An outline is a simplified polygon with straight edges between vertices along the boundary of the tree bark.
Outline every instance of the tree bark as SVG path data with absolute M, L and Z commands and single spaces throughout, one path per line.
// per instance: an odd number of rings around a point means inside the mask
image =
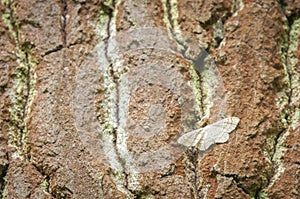
M 300 198 L 300 118 L 300 2 L 296 0 L 270 1 L 234 0 L 200 0 L 55 0 L 49 1 L 27 0 L 1 0 L 0 7 L 0 90 L 1 94 L 0 133 L 0 198 L 196 198 Z M 193 144 L 186 141 L 184 147 L 177 139 L 193 134 L 200 141 Z

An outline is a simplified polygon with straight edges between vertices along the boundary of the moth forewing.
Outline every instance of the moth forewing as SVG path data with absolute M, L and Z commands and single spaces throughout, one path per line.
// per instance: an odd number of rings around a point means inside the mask
M 231 133 L 237 126 L 240 120 L 239 118 L 235 117 L 229 117 L 207 126 L 214 126 L 214 127 L 219 129 L 220 130 L 224 133 Z
M 177 142 L 180 144 L 185 145 L 183 146 L 189 147 L 196 146 L 202 138 L 203 136 L 203 128 L 199 128 L 201 129 L 197 129 L 189 132 L 183 135 L 179 138 Z
M 204 128 L 205 134 L 209 138 L 214 140 L 214 143 L 225 143 L 229 138 L 229 133 L 231 133 L 237 126 L 240 120 L 239 118 L 233 117 L 229 117 L 207 126 Z

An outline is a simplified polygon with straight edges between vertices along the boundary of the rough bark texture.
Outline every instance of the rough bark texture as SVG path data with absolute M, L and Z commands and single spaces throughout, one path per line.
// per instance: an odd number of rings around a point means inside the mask
M 0 90 L 1 94 L 0 131 L 0 198 L 190 198 L 300 198 L 300 61 L 300 0 L 271 1 L 267 0 L 150 0 L 54 0 L 50 1 L 28 0 L 0 0 Z M 178 146 L 176 140 L 186 132 L 198 128 L 200 119 L 206 118 L 212 123 L 229 116 L 239 117 L 241 121 L 226 143 L 218 144 L 203 152 Z

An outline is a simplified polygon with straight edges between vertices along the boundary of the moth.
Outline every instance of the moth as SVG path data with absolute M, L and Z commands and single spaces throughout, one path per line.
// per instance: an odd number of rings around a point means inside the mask
M 201 151 L 206 151 L 212 145 L 216 143 L 225 143 L 229 138 L 229 133 L 230 133 L 234 130 L 235 130 L 240 120 L 239 118 L 235 117 L 229 117 L 224 119 L 223 119 L 212 124 L 206 126 L 189 132 L 183 135 L 178 139 L 178 143 L 187 147 L 196 147 Z

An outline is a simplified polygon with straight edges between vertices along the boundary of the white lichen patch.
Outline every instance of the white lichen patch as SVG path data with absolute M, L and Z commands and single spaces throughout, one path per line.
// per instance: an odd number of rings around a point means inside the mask
M 299 41 L 298 40 L 300 25 L 300 20 L 295 20 L 293 24 L 289 27 L 287 19 L 285 17 L 285 22 L 284 26 L 286 33 L 284 36 L 284 39 L 281 45 L 281 53 L 282 63 L 284 64 L 285 76 L 284 80 L 286 84 L 287 90 L 282 91 L 277 94 L 278 95 L 276 101 L 278 107 L 282 110 L 281 118 L 284 123 L 294 128 L 299 124 L 299 108 L 300 90 L 300 86 L 299 81 L 300 83 L 299 75 L 297 71 L 298 63 L 299 61 L 295 54 L 298 49 L 298 45 Z
M 210 109 L 213 105 L 213 101 L 216 100 L 218 102 L 214 104 L 219 104 L 221 105 L 217 108 L 221 108 L 220 113 L 225 115 L 226 109 L 226 99 L 220 100 L 224 97 L 225 91 L 221 76 L 216 67 L 213 60 L 209 56 L 207 52 L 203 49 L 195 46 L 200 46 L 200 41 L 203 41 L 203 39 L 199 37 L 197 41 L 191 41 L 187 42 L 183 37 L 180 26 L 177 19 L 179 15 L 178 10 L 177 0 L 171 0 L 167 6 L 167 0 L 162 0 L 163 7 L 164 11 L 164 21 L 167 27 L 168 32 L 170 37 L 176 40 L 177 48 L 178 53 L 183 50 L 187 51 L 183 56 L 188 58 L 190 62 L 193 59 L 193 64 L 189 69 L 189 73 L 191 78 L 190 82 L 193 89 L 193 94 L 195 95 L 197 104 L 196 109 L 200 114 L 202 116 L 206 115 Z M 205 57 L 202 63 L 198 63 L 198 57 L 204 55 Z M 183 49 L 186 45 L 187 49 Z
M 7 26 L 8 26 L 9 30 L 9 31 L 11 38 L 17 38 L 18 36 L 16 32 L 14 31 L 13 30 L 12 24 L 11 23 L 10 14 L 8 10 L 2 14 L 2 18 Z M 4 4 L 8 5 L 8 0 L 4 1 L 6 0 L 3 1 L 7 3 Z
M 36 63 L 32 59 L 30 55 L 31 44 L 25 44 L 22 46 L 18 43 L 21 33 L 20 28 L 16 32 L 13 28 L 19 28 L 17 24 L 9 13 L 9 9 L 14 9 L 12 8 L 7 8 L 7 10 L 2 16 L 5 22 L 8 27 L 12 37 L 16 43 L 16 49 L 15 53 L 18 60 L 16 61 L 18 65 L 15 71 L 14 82 L 13 88 L 10 92 L 9 95 L 13 105 L 9 108 L 11 115 L 11 126 L 9 134 L 9 138 L 8 143 L 17 149 L 17 153 L 22 154 L 25 152 L 26 148 L 27 125 L 26 123 L 27 117 L 30 114 L 31 110 L 30 108 L 33 101 L 34 97 L 37 92 L 35 88 L 36 79 L 36 75 L 35 71 Z M 12 27 L 14 23 L 16 27 Z
M 168 32 L 168 34 L 170 38 L 175 37 L 175 40 L 179 41 L 175 43 L 178 45 L 177 46 L 177 50 L 180 51 L 184 50 L 184 48 L 181 44 L 187 45 L 182 37 L 182 34 L 177 19 L 178 17 L 177 0 L 174 0 L 170 1 L 170 5 L 171 9 L 172 10 L 168 11 L 167 1 L 166 0 L 162 0 L 162 3 L 164 11 L 164 21 L 166 25 Z M 198 106 L 194 108 L 196 108 L 199 113 L 200 111 L 202 97 L 200 92 L 201 90 L 199 83 L 199 77 L 196 71 L 193 67 L 190 67 L 189 72 L 191 79 L 190 84 L 191 82 L 191 87 L 193 88 L 194 94 L 196 97 L 197 102 Z M 171 18 L 171 19 L 168 18 L 172 17 Z M 203 113 L 200 114 L 203 115 Z M 168 15 L 170 14 L 171 16 Z
M 189 69 L 189 73 L 191 77 L 191 81 L 189 82 L 193 90 L 193 94 L 194 94 L 196 100 L 197 106 L 195 106 L 195 110 L 202 116 L 206 115 L 209 111 L 208 111 L 210 107 L 210 102 L 206 103 L 204 102 L 208 100 L 206 97 L 206 93 L 208 93 L 207 87 L 201 86 L 200 82 L 201 82 L 199 75 L 198 76 L 197 72 L 193 66 L 192 65 Z M 202 112 L 201 107 L 205 107 L 205 110 L 203 111 Z
M 281 175 L 284 171 L 285 169 L 284 165 L 282 161 L 282 157 L 283 157 L 287 149 L 284 145 L 286 138 L 289 136 L 290 132 L 288 129 L 280 138 L 278 138 L 275 150 L 275 152 L 273 155 L 272 160 L 271 160 L 274 165 L 276 168 L 275 174 L 271 179 L 268 187 L 272 187 L 275 182 L 279 179 Z
M 100 42 L 108 38 L 113 32 L 107 32 L 107 27 L 111 27 L 111 24 L 108 23 L 114 23 L 113 20 L 110 19 L 111 11 L 113 15 L 112 18 L 114 18 L 117 14 L 117 9 L 114 9 L 112 5 L 113 5 L 112 0 L 108 0 L 110 1 L 105 1 L 103 2 L 104 8 L 100 9 L 98 13 L 98 17 L 96 21 L 95 22 L 91 22 L 95 28 L 94 29 L 95 32 L 99 41 Z M 115 1 L 116 7 L 117 7 L 120 2 L 121 1 Z M 108 30 L 111 31 L 115 31 L 113 30 Z
M 10 93 L 10 98 L 13 104 L 9 109 L 12 119 L 13 125 L 11 128 L 9 143 L 15 147 L 21 154 L 24 149 L 26 144 L 26 135 L 28 134 L 26 126 L 27 126 L 26 121 L 27 117 L 31 111 L 31 107 L 34 97 L 37 92 L 35 88 L 36 78 L 35 68 L 36 64 L 30 60 L 29 54 L 25 59 L 25 53 L 19 49 L 17 55 L 19 58 L 19 65 L 16 71 L 16 76 L 15 76 L 13 89 Z
M 282 159 L 287 149 L 285 146 L 285 140 L 289 135 L 291 129 L 295 129 L 299 123 L 300 116 L 299 111 L 300 88 L 299 79 L 299 75 L 297 71 L 298 63 L 299 62 L 297 57 L 295 57 L 295 53 L 298 49 L 300 24 L 300 20 L 295 20 L 293 24 L 289 27 L 287 19 L 285 19 L 285 28 L 286 32 L 284 40 L 282 44 L 281 52 L 282 58 L 282 62 L 284 63 L 284 67 L 286 75 L 285 80 L 287 86 L 289 90 L 289 92 L 282 91 L 282 92 L 278 94 L 276 101 L 278 106 L 282 111 L 281 117 L 283 124 L 285 124 L 287 130 L 277 139 L 276 147 L 271 161 L 273 162 L 276 169 L 275 174 L 270 181 L 268 188 L 271 188 L 285 170 L 284 163 L 283 164 Z
M 18 151 L 17 151 L 13 153 L 12 156 L 13 159 L 18 159 L 23 160 L 24 159 L 23 156 L 22 157 Z
M 201 192 L 202 194 L 204 199 L 206 199 L 209 192 L 209 190 L 211 186 L 208 182 L 207 184 L 203 185 L 203 189 L 202 187 Z
M 10 1 L 12 4 L 13 0 L 1 0 L 1 3 L 4 4 L 8 4 Z
M 107 162 L 117 175 L 114 175 L 115 181 L 119 190 L 125 193 L 129 192 L 126 187 L 128 183 L 126 178 L 130 178 L 130 185 L 138 186 L 138 180 L 136 176 L 137 174 L 136 170 L 132 164 L 131 156 L 128 152 L 126 143 L 128 135 L 124 130 L 128 113 L 128 109 L 129 91 L 127 87 L 126 75 L 123 75 L 123 67 L 122 60 L 119 59 L 119 53 L 118 44 L 116 40 L 116 27 L 115 20 L 117 11 L 115 10 L 109 25 L 109 36 L 107 44 L 101 43 L 98 48 L 98 55 L 100 71 L 103 76 L 103 85 L 106 91 L 104 94 L 105 98 L 101 105 L 105 115 L 101 119 L 102 127 L 100 128 L 102 131 L 102 139 L 104 154 L 106 158 Z M 131 188 L 135 190 L 136 186 Z
M 185 42 L 182 36 L 180 27 L 177 20 L 179 14 L 178 11 L 177 4 L 177 0 L 173 0 L 169 1 L 170 5 L 167 5 L 167 0 L 161 0 L 163 7 L 164 13 L 164 17 L 163 19 L 166 25 L 166 27 L 168 31 L 168 36 L 171 38 L 173 38 L 178 41 L 176 43 L 178 51 L 180 51 L 184 50 L 184 48 L 183 44 L 185 44 Z
M 224 30 L 222 19 L 218 19 L 218 21 L 214 24 L 213 25 L 214 33 L 213 31 L 214 39 L 217 40 L 223 40 L 224 38 L 225 31 Z
M 291 100 L 290 98 L 291 103 L 295 108 L 293 111 L 293 115 L 290 119 L 290 123 L 291 127 L 295 128 L 300 122 L 299 104 L 300 96 L 300 75 L 297 70 L 299 66 L 299 58 L 295 55 L 299 48 L 300 23 L 300 19 L 296 19 L 291 27 L 291 29 L 289 35 L 289 46 L 288 51 L 287 62 L 289 69 L 289 74 L 291 79 L 291 83 L 290 88 L 292 91 Z
M 182 35 L 180 26 L 178 22 L 179 12 L 178 8 L 178 4 L 177 0 L 170 0 L 170 9 L 171 19 L 170 23 L 172 23 L 173 27 L 174 35 L 178 41 L 180 43 L 185 44 L 185 40 Z M 164 4 L 165 6 L 165 0 L 163 0 Z M 180 47 L 179 50 L 181 50 Z
M 0 199 L 6 199 L 8 195 L 7 186 L 5 186 L 2 193 L 2 198 Z

